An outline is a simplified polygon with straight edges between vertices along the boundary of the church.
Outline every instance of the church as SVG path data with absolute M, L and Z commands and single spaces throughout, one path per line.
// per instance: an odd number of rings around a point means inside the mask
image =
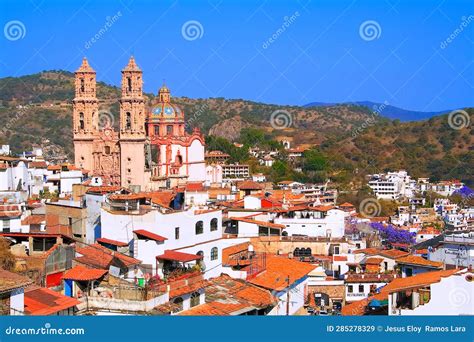
M 75 165 L 90 171 L 91 176 L 100 178 L 103 185 L 119 185 L 125 187 L 136 187 L 143 191 L 149 191 L 181 185 L 189 181 L 200 182 L 205 181 L 205 140 L 199 129 L 194 129 L 192 133 L 185 132 L 185 114 L 181 108 L 172 102 L 170 91 L 164 84 L 159 90 L 158 96 L 148 105 L 142 89 L 143 81 L 142 72 L 132 56 L 122 72 L 120 107 L 120 119 L 118 133 L 112 126 L 111 120 L 104 120 L 99 110 L 99 103 L 96 93 L 96 74 L 85 57 L 75 75 L 75 97 L 73 101 L 73 133 L 75 160 Z

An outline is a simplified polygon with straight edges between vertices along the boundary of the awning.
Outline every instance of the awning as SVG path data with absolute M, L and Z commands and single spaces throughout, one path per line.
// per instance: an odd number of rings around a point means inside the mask
M 106 238 L 99 238 L 95 240 L 100 243 L 105 244 L 113 245 L 119 247 L 125 247 L 129 245 L 127 243 L 114 240 Z
M 139 237 L 144 237 L 144 238 L 160 242 L 167 240 L 168 239 L 164 237 L 153 233 L 146 230 L 140 229 L 142 230 L 134 230 L 133 232 Z
M 202 259 L 203 257 L 200 255 L 198 255 L 186 253 L 170 250 L 165 250 L 164 254 L 157 256 L 156 255 L 156 259 L 161 260 L 166 260 L 182 262 L 188 262 Z

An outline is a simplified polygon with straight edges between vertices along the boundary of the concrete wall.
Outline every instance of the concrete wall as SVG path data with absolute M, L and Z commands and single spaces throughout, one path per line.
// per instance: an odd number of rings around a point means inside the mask
M 306 296 L 306 292 L 307 282 L 308 280 L 306 276 L 290 286 L 290 300 L 289 315 L 293 315 L 304 306 Z M 278 303 L 267 315 L 272 315 L 283 316 L 287 314 L 287 293 L 288 289 L 278 292 L 274 291 L 272 292 L 278 299 Z

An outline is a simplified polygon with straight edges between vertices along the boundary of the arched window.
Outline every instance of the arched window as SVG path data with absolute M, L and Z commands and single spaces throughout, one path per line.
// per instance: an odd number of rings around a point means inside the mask
M 294 256 L 296 257 L 300 256 L 300 248 L 295 248 L 294 252 L 293 253 Z
M 83 130 L 85 126 L 84 123 L 84 114 L 85 113 L 81 112 L 79 114 L 79 127 L 82 131 Z
M 218 249 L 217 247 L 213 247 L 211 250 L 211 260 L 217 260 L 218 258 Z
M 212 220 L 211 218 L 210 226 L 210 230 L 212 231 L 216 231 L 218 228 L 218 220 L 217 218 L 213 218 Z
M 111 150 L 110 146 L 105 146 L 105 154 L 108 154 L 106 155 L 110 154 Z
M 128 77 L 127 80 L 127 88 L 128 92 L 131 92 L 132 90 L 132 81 L 130 77 Z
M 132 113 L 128 112 L 126 114 L 126 129 L 131 129 L 131 114 Z
M 306 248 L 304 251 L 305 256 L 310 256 L 312 255 L 312 251 L 311 248 Z
M 173 126 L 171 125 L 167 125 L 166 128 L 167 135 L 172 135 L 173 131 Z
M 190 306 L 192 307 L 196 306 L 200 304 L 200 293 L 198 292 L 193 292 L 190 299 Z
M 196 235 L 203 234 L 203 221 L 198 221 L 195 226 L 195 233 Z
M 85 91 L 85 83 L 83 78 L 81 78 L 80 81 L 80 91 L 83 92 Z
M 183 310 L 183 299 L 182 297 L 178 297 L 174 299 L 172 301 L 174 305 L 172 310 L 174 314 L 175 313 L 179 312 Z

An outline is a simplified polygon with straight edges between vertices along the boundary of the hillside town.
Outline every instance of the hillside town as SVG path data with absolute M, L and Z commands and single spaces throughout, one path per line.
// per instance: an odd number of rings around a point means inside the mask
M 75 74 L 75 95 L 73 102 L 74 161 L 60 162 L 46 159 L 40 146 L 15 156 L 5 144 L 0 153 L 0 315 L 142 315 L 223 316 L 246 315 L 379 315 L 394 316 L 427 315 L 473 315 L 474 245 L 474 191 L 461 181 L 450 179 L 433 181 L 428 178 L 413 178 L 404 170 L 373 174 L 365 179 L 370 194 L 359 203 L 342 202 L 345 195 L 331 180 L 316 184 L 285 180 L 271 183 L 262 172 L 253 173 L 250 165 L 231 163 L 230 154 L 217 150 L 207 150 L 204 137 L 198 128 L 187 132 L 185 112 L 173 102 L 170 89 L 164 84 L 149 109 L 142 94 L 142 72 L 132 56 L 122 71 L 119 131 L 100 117 L 96 92 L 96 74 L 85 58 Z M 293 168 L 301 171 L 299 161 L 306 149 L 282 138 L 281 142 Z M 271 167 L 280 152 L 252 146 L 248 152 L 262 165 Z M 381 201 L 389 202 L 397 208 L 390 216 L 382 216 Z

